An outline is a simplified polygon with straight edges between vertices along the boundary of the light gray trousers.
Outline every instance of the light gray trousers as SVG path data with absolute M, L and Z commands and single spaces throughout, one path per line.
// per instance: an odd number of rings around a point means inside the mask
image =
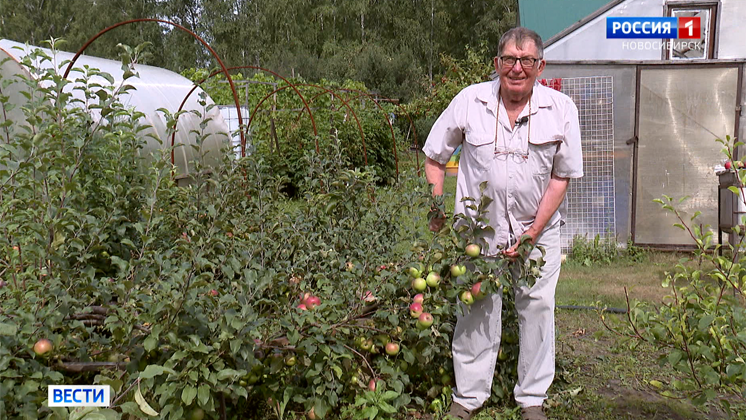
M 520 351 L 517 370 L 518 380 L 514 389 L 515 400 L 520 407 L 540 406 L 547 397 L 547 391 L 553 380 L 555 371 L 555 326 L 554 321 L 555 291 L 560 271 L 561 259 L 559 228 L 559 224 L 545 230 L 536 242 L 545 248 L 545 264 L 541 269 L 541 276 L 532 288 L 518 286 L 515 290 L 515 306 L 518 314 Z M 452 400 L 470 410 L 481 407 L 490 396 L 497 356 L 500 347 L 502 296 L 496 293 L 472 304 L 470 309 L 464 308 L 464 315 L 458 315 L 452 343 L 452 349 L 456 383 Z M 529 258 L 536 259 L 541 255 L 539 249 L 534 249 Z

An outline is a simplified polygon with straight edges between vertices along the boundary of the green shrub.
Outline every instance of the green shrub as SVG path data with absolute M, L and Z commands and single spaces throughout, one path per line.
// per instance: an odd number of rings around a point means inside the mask
M 116 88 L 102 88 L 89 80 L 98 72 L 86 68 L 80 79 L 88 96 L 106 118 L 96 121 L 80 107 L 69 106 L 68 83 L 52 70 L 33 70 L 43 83 L 26 80 L 30 101 L 24 108 L 29 128 L 9 124 L 8 140 L 0 145 L 0 418 L 70 418 L 71 409 L 46 407 L 47 385 L 110 384 L 114 400 L 110 408 L 93 409 L 89 415 L 115 419 L 128 415 L 179 419 L 204 412 L 208 418 L 266 418 L 270 412 L 280 418 L 312 410 L 320 417 L 355 416 L 355 405 L 377 417 L 401 416 L 407 408 L 439 410 L 450 396 L 450 343 L 458 293 L 480 279 L 488 293 L 512 284 L 506 260 L 488 261 L 464 256 L 464 246 L 481 238 L 481 220 L 466 220 L 457 233 L 447 229 L 436 235 L 422 234 L 431 194 L 423 179 L 406 172 L 397 183 L 380 189 L 378 174 L 340 166 L 346 150 L 333 141 L 327 153 L 303 152 L 294 171 L 302 199 L 288 201 L 283 189 L 289 184 L 287 175 L 275 172 L 262 152 L 236 161 L 227 150 L 221 165 L 206 169 L 197 160 L 192 184 L 177 189 L 167 152 L 148 160 L 137 157 L 144 144 L 137 113 L 118 103 Z M 407 310 L 412 298 L 408 268 L 419 267 L 442 274 L 442 286 L 425 291 L 426 304 L 435 319 L 432 327 L 419 329 Z M 503 349 L 509 360 L 498 367 L 493 395 L 505 401 L 515 373 L 516 344 L 506 338 Z M 464 275 L 462 284 L 450 277 L 450 265 L 471 261 L 479 269 Z M 507 335 L 516 333 L 509 286 L 505 299 Z M 54 349 L 42 355 L 31 350 L 39 339 L 49 339 Z M 306 293 L 319 298 L 319 307 L 299 308 Z M 393 355 L 381 354 L 387 341 L 399 343 L 400 351 Z M 513 261 L 531 277 L 538 268 Z M 410 250 L 402 252 L 398 244 L 412 242 Z M 371 379 L 377 391 L 365 391 Z M 3 108 L 11 106 L 6 98 L 0 98 Z M 52 60 L 37 54 L 29 59 Z M 177 126 L 168 114 L 168 127 Z M 485 196 L 475 206 L 487 205 Z
M 587 236 L 577 235 L 573 239 L 572 247 L 569 256 L 570 260 L 586 266 L 590 266 L 594 264 L 608 264 L 620 258 L 615 238 L 608 236 L 602 237 L 598 234 L 590 241 Z
M 661 353 L 660 361 L 681 372 L 684 376 L 660 387 L 669 387 L 686 394 L 698 405 L 718 405 L 732 418 L 745 419 L 746 413 L 731 409 L 731 404 L 746 395 L 746 362 L 743 357 L 746 346 L 746 312 L 744 297 L 744 285 L 746 278 L 746 269 L 741 260 L 744 250 L 741 226 L 733 228 L 740 239 L 736 244 L 717 245 L 714 230 L 698 222 L 699 212 L 687 217 L 678 207 L 687 197 L 675 201 L 672 197 L 665 196 L 655 201 L 678 221 L 673 226 L 687 232 L 697 247 L 692 258 L 682 258 L 674 268 L 667 272 L 663 284 L 671 293 L 657 304 L 633 302 L 626 324 L 616 329 L 624 336 L 629 337 L 628 345 L 633 349 L 643 341 L 666 350 Z M 744 144 L 727 137 L 716 141 L 724 145 L 723 154 L 728 160 L 732 160 L 732 151 Z M 742 168 L 737 170 L 740 186 L 746 181 L 746 171 Z M 743 200 L 738 188 L 732 187 L 739 200 Z

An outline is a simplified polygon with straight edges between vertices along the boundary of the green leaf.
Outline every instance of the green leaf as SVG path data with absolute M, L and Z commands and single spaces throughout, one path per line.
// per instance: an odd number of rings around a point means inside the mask
M 158 414 L 145 400 L 141 392 L 140 385 L 138 382 L 138 386 L 136 390 L 134 395 L 135 401 L 140 409 L 143 413 L 149 416 L 157 416 Z
M 0 336 L 15 336 L 17 333 L 17 326 L 12 324 L 2 323 L 0 323 Z
M 176 372 L 174 370 L 158 365 L 149 365 L 140 373 L 139 378 L 142 379 L 149 379 L 161 375 L 165 373 L 175 374 Z
M 387 401 L 390 400 L 394 399 L 399 396 L 399 393 L 398 393 L 394 391 L 386 391 L 382 396 L 383 399 Z
M 333 365 L 331 368 L 334 372 L 339 380 L 340 379 L 342 378 L 343 372 L 341 368 L 337 365 Z
M 197 390 L 194 386 L 190 385 L 187 385 L 182 392 L 181 398 L 183 402 L 187 405 L 191 405 L 192 402 L 197 395 Z
M 314 412 L 321 418 L 327 417 L 326 416 L 326 415 L 329 409 L 329 407 L 326 401 L 322 399 L 316 399 L 314 405 Z
M 235 370 L 231 369 L 226 369 L 219 371 L 217 374 L 217 378 L 219 381 L 223 381 L 229 378 L 230 378 L 235 381 L 240 375 L 238 374 L 240 373 Z M 281 358 L 279 362 L 282 362 Z
M 98 407 L 75 407 L 70 414 L 68 420 L 81 420 L 89 414 L 98 411 Z
M 210 398 L 210 387 L 206 384 L 202 384 L 199 386 L 198 393 L 198 400 L 200 405 L 203 406 L 207 406 L 208 403 Z
M 155 349 L 158 345 L 158 339 L 157 339 L 152 335 L 150 335 L 144 340 L 143 345 L 146 351 L 150 352 L 151 351 Z

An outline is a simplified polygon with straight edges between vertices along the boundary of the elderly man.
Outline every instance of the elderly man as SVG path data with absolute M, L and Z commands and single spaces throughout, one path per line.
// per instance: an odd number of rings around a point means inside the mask
M 564 199 L 570 178 L 582 178 L 583 170 L 577 107 L 568 96 L 536 83 L 545 66 L 542 41 L 538 33 L 518 26 L 506 32 L 500 40 L 494 66 L 499 77 L 494 81 L 468 86 L 457 95 L 433 126 L 424 148 L 426 156 L 425 173 L 435 195 L 442 194 L 446 162 L 458 146 L 462 145 L 457 184 L 455 213 L 472 214 L 460 200 L 464 197 L 480 198 L 479 183 L 488 181 L 486 194 L 495 200 L 487 210 L 495 234 L 485 238 L 488 246 L 483 250 L 484 256 L 517 258 L 518 239 L 529 234 L 533 243 L 544 247 L 546 254 L 540 277 L 533 287 L 516 287 L 515 295 L 520 334 L 520 352 L 518 364 L 518 381 L 513 391 L 524 420 L 546 419 L 542 406 L 554 377 L 554 296 L 561 263 L 558 208 Z M 476 303 L 457 320 L 452 346 L 456 385 L 449 416 L 467 420 L 489 399 L 501 335 L 501 294 L 496 294 Z M 443 227 L 444 217 L 431 219 L 430 228 L 436 231 Z M 535 248 L 529 257 L 536 259 L 541 254 Z

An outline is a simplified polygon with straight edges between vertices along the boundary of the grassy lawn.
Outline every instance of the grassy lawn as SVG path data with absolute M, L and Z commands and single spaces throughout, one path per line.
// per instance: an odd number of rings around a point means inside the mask
M 607 329 L 596 311 L 585 310 L 558 309 L 556 314 L 557 376 L 550 392 L 548 415 L 552 419 L 572 420 L 667 419 L 723 419 L 728 417 L 714 409 L 694 407 L 688 400 L 669 385 L 679 375 L 667 366 L 658 363 L 658 357 L 665 353 L 646 344 L 633 351 L 618 336 Z M 626 308 L 624 286 L 629 290 L 630 300 L 660 301 L 668 292 L 660 286 L 665 271 L 673 267 L 682 255 L 667 253 L 650 253 L 647 261 L 642 263 L 619 262 L 588 267 L 569 261 L 563 265 L 557 292 L 557 305 L 571 305 L 594 306 L 598 303 L 610 307 Z M 480 420 L 495 419 L 520 419 L 516 407 L 488 407 L 476 418 Z M 606 314 L 607 323 L 617 325 L 625 321 L 625 315 Z M 649 383 L 653 380 L 659 381 L 664 385 L 659 389 Z

